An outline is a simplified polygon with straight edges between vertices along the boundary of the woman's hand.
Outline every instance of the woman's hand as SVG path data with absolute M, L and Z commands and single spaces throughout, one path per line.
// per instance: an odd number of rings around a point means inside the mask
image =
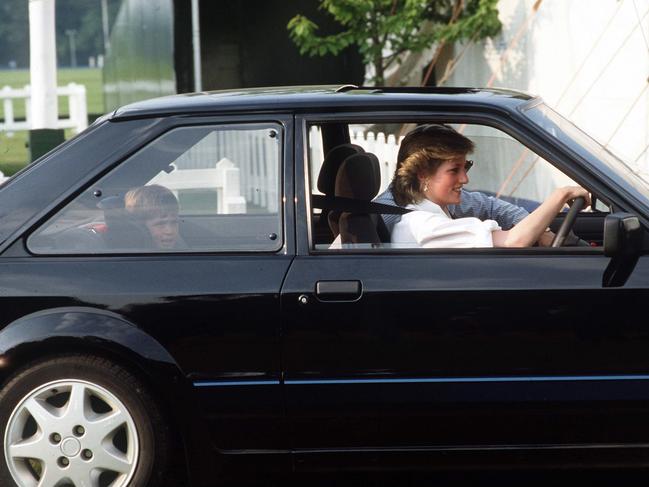
M 584 208 L 585 208 L 591 205 L 591 197 L 589 193 L 583 188 L 579 186 L 565 186 L 567 187 L 558 188 L 554 193 L 558 192 L 562 195 L 561 197 L 565 203 L 571 202 L 575 199 L 579 197 L 583 197 L 585 199 L 585 203 Z
M 511 247 L 523 247 L 530 246 L 538 241 L 557 214 L 567 202 L 582 196 L 585 200 L 585 206 L 590 206 L 591 202 L 591 198 L 589 193 L 585 189 L 578 186 L 568 186 L 557 189 L 535 210 L 510 230 L 505 232 L 504 231 L 494 232 L 493 237 L 494 246 Z

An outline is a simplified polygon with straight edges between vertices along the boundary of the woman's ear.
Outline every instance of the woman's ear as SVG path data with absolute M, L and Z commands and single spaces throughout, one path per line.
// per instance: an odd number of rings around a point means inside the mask
M 423 174 L 419 174 L 418 176 L 419 186 L 420 191 L 424 192 L 425 194 L 428 190 L 428 182 L 429 176 Z

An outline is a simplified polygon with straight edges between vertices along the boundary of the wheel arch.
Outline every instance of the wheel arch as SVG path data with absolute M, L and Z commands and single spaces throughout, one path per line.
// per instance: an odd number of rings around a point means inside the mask
M 197 433 L 200 427 L 195 420 L 202 415 L 195 401 L 191 400 L 192 386 L 173 357 L 160 342 L 133 323 L 113 312 L 87 307 L 65 307 L 39 311 L 19 318 L 0 331 L 0 384 L 4 385 L 16 373 L 28 364 L 59 356 L 79 354 L 100 356 L 126 368 L 147 386 L 151 394 L 159 401 L 164 412 L 170 419 L 182 445 L 185 460 L 183 464 L 190 472 L 203 469 L 187 452 L 194 451 L 208 451 L 211 446 L 205 436 Z M 201 462 L 206 466 L 210 462 Z

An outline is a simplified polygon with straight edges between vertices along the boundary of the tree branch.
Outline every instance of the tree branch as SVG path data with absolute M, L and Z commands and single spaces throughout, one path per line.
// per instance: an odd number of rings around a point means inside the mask
M 442 51 L 446 44 L 446 41 L 440 40 L 437 47 L 430 64 L 422 81 L 421 86 L 426 86 L 429 80 L 432 73 L 434 67 L 439 59 Z M 456 0 L 454 6 L 452 16 L 450 20 L 448 25 L 451 25 L 456 22 L 462 10 L 463 6 L 463 0 Z

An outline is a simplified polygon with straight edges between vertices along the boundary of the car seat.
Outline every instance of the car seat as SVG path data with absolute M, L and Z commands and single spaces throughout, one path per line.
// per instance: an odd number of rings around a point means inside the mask
M 115 196 L 110 196 L 102 200 L 97 206 L 103 210 L 106 227 L 103 237 L 107 248 L 117 250 L 136 250 L 141 251 L 154 249 L 154 243 L 150 234 L 142 222 L 137 221 L 128 213 L 124 207 L 123 198 Z
M 339 145 L 330 150 L 327 154 L 324 160 L 318 176 L 317 185 L 317 189 L 326 196 L 334 196 L 335 192 L 336 178 L 340 167 L 347 157 L 364 152 L 363 148 L 355 144 L 348 143 Z M 338 220 L 340 213 L 336 212 L 334 216 L 330 217 L 332 210 L 323 206 L 320 216 L 314 223 L 314 234 L 316 243 L 328 243 L 338 236 Z
M 335 191 L 334 196 L 354 200 L 367 205 L 377 194 L 380 188 L 381 180 L 380 167 L 378 159 L 374 154 L 365 152 L 348 156 L 341 165 L 336 176 Z M 362 243 L 379 244 L 383 242 L 389 242 L 389 235 L 379 213 L 367 213 L 367 208 L 363 209 L 350 208 L 350 211 L 341 211 L 337 223 L 340 234 L 342 244 L 355 244 Z

